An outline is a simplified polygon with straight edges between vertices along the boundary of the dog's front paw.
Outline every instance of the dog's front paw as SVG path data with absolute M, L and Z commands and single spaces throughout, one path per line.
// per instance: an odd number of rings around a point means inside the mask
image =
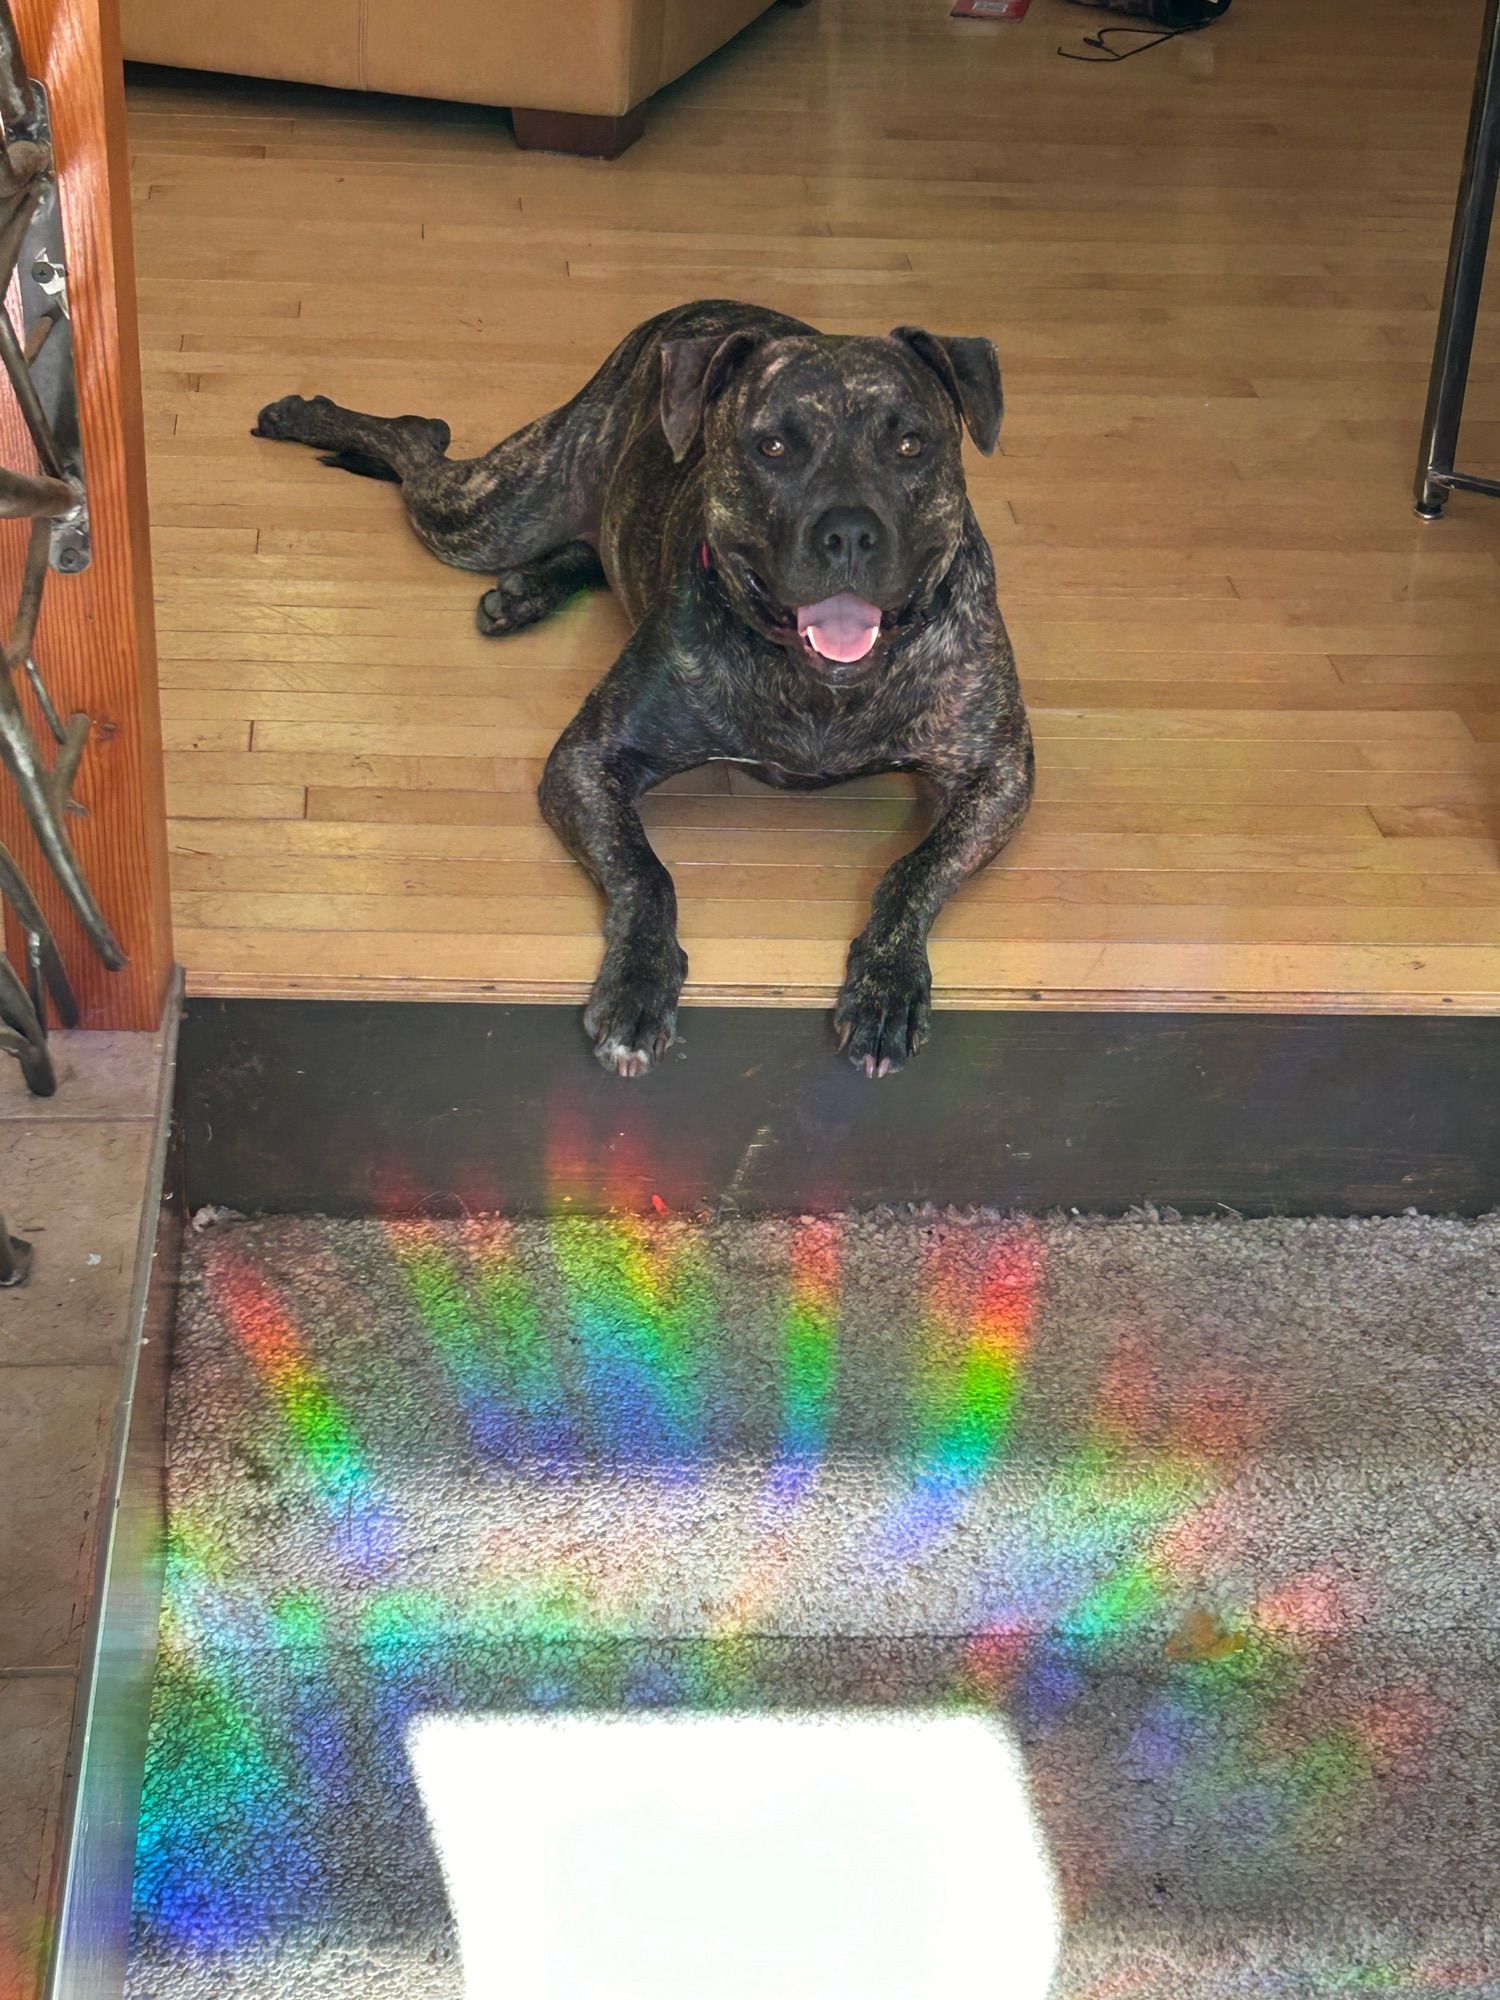
M 530 572 L 524 569 L 513 569 L 500 573 L 494 586 L 479 599 L 476 621 L 479 631 L 487 637 L 503 636 L 536 623 L 545 618 L 556 606 L 556 597 Z
M 930 1019 L 931 974 L 924 946 L 869 944 L 861 937 L 851 948 L 847 975 L 833 1014 L 840 1049 L 869 1077 L 883 1077 L 899 1068 L 918 1052 L 926 1038 Z
M 640 1077 L 662 1058 L 675 1040 L 677 1000 L 687 971 L 687 958 L 672 938 L 652 947 L 629 943 L 608 953 L 584 1013 L 584 1027 L 594 1042 L 596 1058 L 604 1068 L 624 1077 Z

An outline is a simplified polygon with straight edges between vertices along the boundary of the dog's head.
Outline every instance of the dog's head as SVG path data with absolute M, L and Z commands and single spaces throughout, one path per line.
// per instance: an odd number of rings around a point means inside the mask
M 886 338 L 804 335 L 770 338 L 746 332 L 664 343 L 661 422 L 676 459 L 703 434 L 707 534 L 716 563 L 746 620 L 837 685 L 862 679 L 879 667 L 884 639 L 918 612 L 956 554 L 964 518 L 961 428 L 988 454 L 996 447 L 1003 404 L 996 352 L 987 338 L 942 338 L 919 328 L 901 327 Z

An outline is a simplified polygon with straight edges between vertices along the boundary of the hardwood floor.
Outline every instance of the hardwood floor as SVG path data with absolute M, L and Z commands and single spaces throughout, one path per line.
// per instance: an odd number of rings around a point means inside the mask
M 1500 1010 L 1500 503 L 1460 496 L 1440 525 L 1414 518 L 1409 488 L 1476 52 L 1480 8 L 1386 0 L 1249 0 L 1213 29 L 1109 66 L 1059 60 L 1102 17 L 1040 0 L 1022 25 L 952 23 L 943 0 L 826 0 L 776 10 L 652 105 L 643 142 L 611 165 L 517 153 L 501 114 L 154 72 L 133 79 L 131 120 L 179 953 L 195 993 L 581 994 L 598 960 L 597 898 L 539 820 L 531 793 L 541 758 L 624 634 L 619 612 L 601 597 L 501 644 L 472 629 L 480 580 L 440 568 L 406 533 L 395 493 L 246 434 L 260 404 L 291 389 L 449 418 L 460 450 L 479 449 L 574 389 L 617 337 L 644 315 L 691 295 L 750 296 L 843 332 L 918 323 L 996 337 L 1007 377 L 1003 456 L 969 465 L 1038 735 L 1039 798 L 1013 850 L 951 904 L 933 941 L 940 1002 Z M 830 996 L 876 875 L 918 824 L 904 780 L 786 799 L 718 769 L 675 784 L 647 805 L 652 836 L 677 878 L 695 995 L 780 1001 Z M 1500 472 L 1500 310 L 1481 329 L 1462 458 Z

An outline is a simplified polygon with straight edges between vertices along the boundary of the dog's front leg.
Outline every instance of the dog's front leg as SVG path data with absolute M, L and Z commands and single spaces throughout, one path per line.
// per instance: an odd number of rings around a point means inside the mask
M 926 940 L 938 912 L 955 889 L 1003 847 L 1021 823 L 1032 793 L 1033 761 L 1029 735 L 1024 735 L 988 765 L 957 780 L 929 773 L 942 804 L 927 838 L 890 868 L 877 887 L 869 922 L 850 948 L 847 975 L 833 1014 L 840 1047 L 868 1076 L 885 1076 L 918 1052 L 927 1035 L 932 985 Z
M 671 877 L 649 844 L 637 807 L 639 798 L 669 772 L 610 738 L 597 695 L 592 697 L 555 747 L 545 769 L 539 794 L 544 817 L 604 891 L 606 952 L 583 1018 L 601 1065 L 623 1076 L 642 1076 L 675 1040 L 677 1000 L 687 971 L 687 960 L 676 939 L 676 897 Z

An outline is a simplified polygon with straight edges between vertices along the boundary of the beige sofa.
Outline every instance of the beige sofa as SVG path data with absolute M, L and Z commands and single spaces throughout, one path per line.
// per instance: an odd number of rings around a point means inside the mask
M 121 0 L 125 55 L 134 61 L 510 107 L 519 145 L 613 157 L 641 134 L 646 99 L 734 36 L 773 0 Z

